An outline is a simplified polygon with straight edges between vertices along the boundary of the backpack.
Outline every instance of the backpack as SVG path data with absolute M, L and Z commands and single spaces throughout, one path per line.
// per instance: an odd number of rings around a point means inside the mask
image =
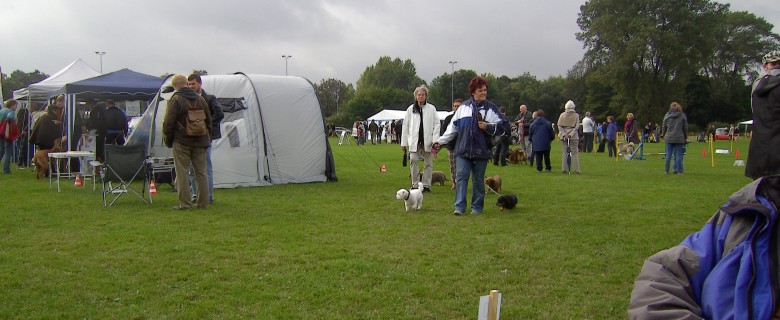
M 15 121 L 12 121 L 6 118 L 0 121 L 0 138 L 7 141 L 12 141 L 16 140 L 19 134 L 18 127 Z
M 187 100 L 189 106 L 185 120 L 185 125 L 182 126 L 187 136 L 204 136 L 208 135 L 208 130 L 206 126 L 206 110 L 194 108 L 191 102 Z

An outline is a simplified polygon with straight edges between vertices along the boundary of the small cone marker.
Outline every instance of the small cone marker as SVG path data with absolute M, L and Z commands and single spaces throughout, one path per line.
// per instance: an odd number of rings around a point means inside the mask
M 707 154 L 706 149 L 705 147 L 702 151 L 701 156 L 704 158 L 706 158 Z
M 736 149 L 735 154 L 735 159 L 740 159 L 740 154 L 738 149 Z
M 386 172 L 386 165 L 383 163 L 380 167 L 380 172 L 384 172 L 382 173 Z
M 156 195 L 157 193 L 156 187 L 154 181 L 155 180 L 151 180 L 150 182 L 149 191 L 150 195 Z
M 80 177 L 80 175 L 77 175 L 74 183 L 74 187 L 82 187 L 83 185 L 83 183 Z

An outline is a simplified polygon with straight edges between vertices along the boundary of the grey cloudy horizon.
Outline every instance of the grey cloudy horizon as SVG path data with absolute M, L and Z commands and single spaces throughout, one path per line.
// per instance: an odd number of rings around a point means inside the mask
M 104 73 L 126 68 L 147 74 L 188 73 L 195 69 L 207 71 L 211 74 L 227 74 L 235 72 L 280 75 L 285 74 L 285 54 L 293 57 L 287 61 L 290 75 L 303 76 L 316 83 L 331 78 L 354 84 L 366 68 L 374 64 L 382 56 L 412 60 L 416 67 L 418 75 L 428 83 L 434 78 L 452 70 L 449 61 L 457 61 L 455 69 L 470 69 L 480 74 L 489 73 L 514 77 L 527 72 L 541 79 L 564 74 L 582 57 L 584 50 L 574 36 L 579 30 L 576 21 L 583 0 L 536 0 L 471 2 L 462 0 L 438 1 L 383 0 L 217 1 L 196 0 L 184 2 L 142 0 L 127 2 L 88 0 L 59 1 L 45 0 L 5 1 L 0 17 L 0 68 L 7 74 L 17 69 L 26 72 L 39 70 L 50 75 L 80 57 L 99 72 L 101 59 L 93 52 L 106 52 L 102 60 Z M 779 30 L 780 10 L 768 0 L 730 0 L 731 11 L 747 11 L 765 19 Z

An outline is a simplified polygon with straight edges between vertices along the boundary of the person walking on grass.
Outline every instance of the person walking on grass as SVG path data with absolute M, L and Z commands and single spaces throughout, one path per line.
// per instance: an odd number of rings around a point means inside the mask
M 428 97 L 428 88 L 423 85 L 416 88 L 414 91 L 415 102 L 406 109 L 401 136 L 401 148 L 404 153 L 409 152 L 412 188 L 419 188 L 420 177 L 419 160 L 423 160 L 424 164 L 422 172 L 422 178 L 423 192 L 430 192 L 433 168 L 433 160 L 432 145 L 440 137 L 440 120 L 435 106 L 427 101 Z
M 509 123 L 501 114 L 495 104 L 487 100 L 488 87 L 487 82 L 484 78 L 477 76 L 470 80 L 468 87 L 471 98 L 464 102 L 457 110 L 444 134 L 440 136 L 433 146 L 436 150 L 453 139 L 457 139 L 455 148 L 456 158 L 456 180 L 454 210 L 453 214 L 458 216 L 465 215 L 467 202 L 468 180 L 472 177 L 472 195 L 471 214 L 481 214 L 484 208 L 485 186 L 485 172 L 487 164 L 492 155 L 489 145 L 489 140 L 496 136 L 500 136 L 509 130 Z

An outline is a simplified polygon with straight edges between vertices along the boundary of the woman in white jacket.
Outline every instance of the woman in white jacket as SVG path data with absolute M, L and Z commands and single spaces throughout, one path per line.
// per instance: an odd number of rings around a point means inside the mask
M 440 120 L 435 106 L 427 102 L 428 94 L 428 88 L 423 85 L 416 88 L 414 92 L 415 103 L 409 106 L 406 112 L 402 126 L 401 139 L 401 147 L 404 152 L 408 151 L 410 155 L 410 163 L 412 188 L 417 188 L 420 180 L 420 172 L 418 162 L 420 159 L 424 160 L 424 166 L 422 178 L 423 192 L 430 192 L 431 180 L 433 165 L 432 144 L 439 138 L 440 130 Z

